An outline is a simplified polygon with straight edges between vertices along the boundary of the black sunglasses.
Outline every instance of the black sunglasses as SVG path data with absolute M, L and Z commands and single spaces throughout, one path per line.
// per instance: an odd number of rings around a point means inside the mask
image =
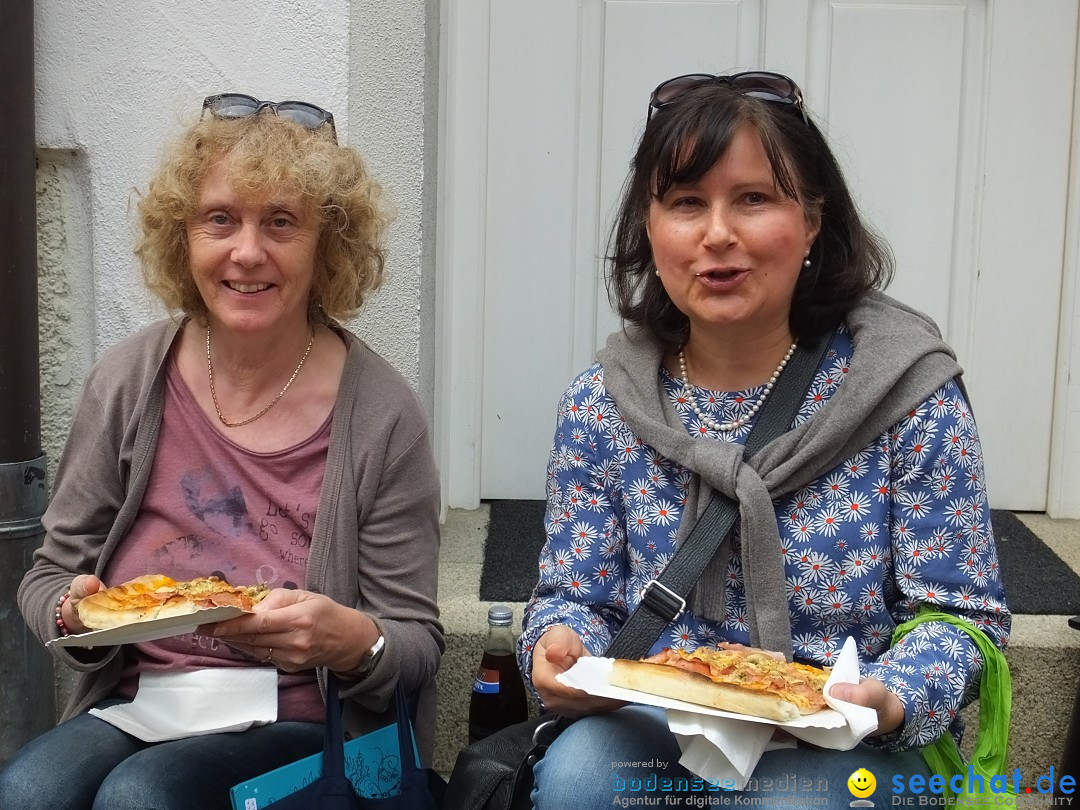
M 702 84 L 716 84 L 728 86 L 741 94 L 766 101 L 792 105 L 801 113 L 805 124 L 809 124 L 806 112 L 803 106 L 802 92 L 792 79 L 781 74 L 761 71 L 751 71 L 731 75 L 691 74 L 676 77 L 663 82 L 654 89 L 650 97 L 648 111 L 648 119 L 652 116 L 653 112 L 671 104 L 687 91 Z
M 268 109 L 277 115 L 311 130 L 317 130 L 328 123 L 337 142 L 336 131 L 332 114 L 316 105 L 300 101 L 284 101 L 278 102 L 262 101 L 251 96 L 237 93 L 222 93 L 205 98 L 203 104 L 203 112 L 209 111 L 214 117 L 222 119 L 235 119 L 257 114 L 263 109 Z

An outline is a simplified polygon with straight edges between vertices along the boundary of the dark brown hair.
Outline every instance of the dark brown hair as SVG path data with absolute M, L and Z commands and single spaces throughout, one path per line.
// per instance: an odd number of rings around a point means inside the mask
M 747 97 L 727 86 L 708 84 L 690 89 L 653 115 L 644 131 L 623 190 L 619 214 L 613 228 L 607 260 L 608 298 L 626 323 L 642 326 L 667 345 L 680 345 L 687 338 L 688 318 L 675 307 L 656 274 L 646 227 L 652 199 L 661 199 L 672 185 L 692 183 L 704 176 L 727 150 L 738 128 L 748 123 L 760 136 L 779 190 L 801 204 L 808 221 L 821 226 L 808 258 L 812 264 L 799 275 L 791 305 L 790 326 L 796 339 L 835 330 L 855 303 L 869 290 L 886 286 L 893 275 L 892 254 L 884 240 L 862 222 L 838 164 L 820 130 L 794 106 Z

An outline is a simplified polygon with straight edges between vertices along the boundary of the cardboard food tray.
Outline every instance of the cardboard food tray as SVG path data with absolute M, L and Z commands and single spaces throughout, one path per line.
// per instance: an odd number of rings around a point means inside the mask
M 189 614 L 137 622 L 117 627 L 61 637 L 46 642 L 46 646 L 91 648 L 98 646 L 111 646 L 120 644 L 145 642 L 192 632 L 201 625 L 214 623 L 244 615 L 244 610 L 230 605 L 199 610 Z
M 594 696 L 607 697 L 628 702 L 679 710 L 697 714 L 768 724 L 784 728 L 818 728 L 827 729 L 843 727 L 847 722 L 844 716 L 834 709 L 829 708 L 788 721 L 777 721 L 772 719 L 720 710 L 697 704 L 611 685 L 609 681 L 613 659 L 587 656 L 579 659 L 570 670 L 555 677 L 565 685 L 580 689 Z

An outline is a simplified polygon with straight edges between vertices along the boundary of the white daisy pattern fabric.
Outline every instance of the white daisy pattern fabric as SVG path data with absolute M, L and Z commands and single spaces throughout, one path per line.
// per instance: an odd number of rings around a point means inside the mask
M 982 451 L 971 409 L 958 386 L 950 381 L 873 443 L 804 488 L 774 503 L 779 526 L 795 658 L 829 666 L 849 635 L 857 641 L 863 676 L 879 678 L 905 705 L 903 730 L 878 741 L 891 750 L 907 750 L 929 744 L 951 725 L 961 707 L 975 697 L 983 663 L 977 648 L 963 631 L 944 623 L 922 623 L 890 650 L 891 631 L 925 604 L 959 615 L 981 629 L 1000 647 L 1006 644 L 1011 626 L 1000 577 L 984 483 Z M 576 378 L 562 397 L 547 474 L 546 542 L 539 559 L 539 580 L 525 611 L 518 653 L 523 672 L 531 672 L 533 645 L 550 626 L 563 623 L 575 631 L 592 654 L 600 656 L 639 600 L 643 586 L 661 573 L 670 560 L 693 472 L 659 455 L 630 432 L 604 385 L 603 367 L 597 363 Z M 668 628 L 652 649 L 697 647 L 723 641 L 750 643 L 739 537 L 736 531 L 727 573 L 724 617 L 716 622 L 686 614 Z M 839 328 L 793 423 L 807 420 L 843 383 L 853 349 L 849 331 Z M 696 417 L 681 380 L 660 368 L 660 382 L 690 434 L 704 441 L 745 441 L 753 422 L 732 432 L 716 433 Z M 719 423 L 743 416 L 763 392 L 759 387 L 734 393 L 691 388 L 701 412 Z

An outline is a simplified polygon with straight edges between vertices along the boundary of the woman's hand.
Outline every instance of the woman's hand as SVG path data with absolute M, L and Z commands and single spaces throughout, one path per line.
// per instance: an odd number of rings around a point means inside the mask
M 378 638 L 380 631 L 370 616 L 339 604 L 328 597 L 302 590 L 274 589 L 254 607 L 254 613 L 199 628 L 198 634 L 214 637 L 260 661 L 273 664 L 282 671 L 291 672 L 323 666 L 343 673 L 358 667 Z
M 882 681 L 872 678 L 865 678 L 859 684 L 839 683 L 833 685 L 829 694 L 836 699 L 870 708 L 876 710 L 878 717 L 878 727 L 873 736 L 879 736 L 892 732 L 903 725 L 905 718 L 904 706 L 898 697 L 887 689 Z
M 623 706 L 624 702 L 590 695 L 583 691 L 565 686 L 557 681 L 555 676 L 570 669 L 579 658 L 590 654 L 577 634 L 566 625 L 555 625 L 546 631 L 537 642 L 533 652 L 532 683 L 547 710 L 569 717 L 573 717 L 610 711 Z
M 78 634 L 91 631 L 79 618 L 77 610 L 78 601 L 105 588 L 104 583 L 94 575 L 79 575 L 73 579 L 69 588 L 69 598 L 65 600 L 61 610 L 61 618 L 69 634 Z

